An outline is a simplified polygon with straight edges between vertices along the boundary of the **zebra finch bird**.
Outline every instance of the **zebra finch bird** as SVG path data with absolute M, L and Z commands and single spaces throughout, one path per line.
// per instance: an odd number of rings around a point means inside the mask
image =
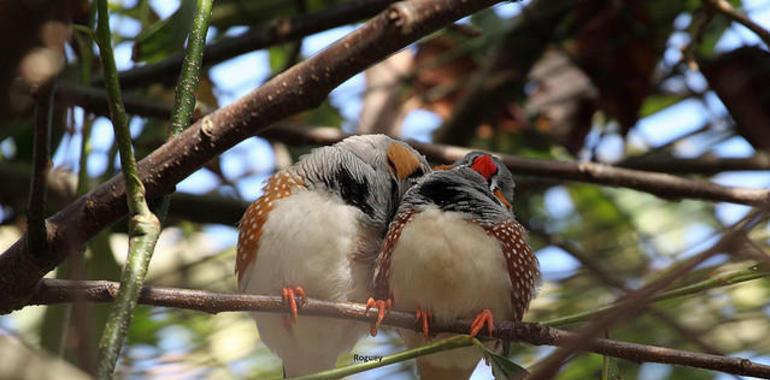
M 475 336 L 483 331 L 492 335 L 495 320 L 521 320 L 534 294 L 539 275 L 538 264 L 526 240 L 526 232 L 514 218 L 511 205 L 514 185 L 512 175 L 499 160 L 485 153 L 473 152 L 446 170 L 432 172 L 424 177 L 404 195 L 395 218 L 391 224 L 378 260 L 374 278 L 375 297 L 368 300 L 367 306 L 379 308 L 378 320 L 372 326 L 372 335 L 376 334 L 380 322 L 389 308 L 415 313 L 423 334 L 402 330 L 401 334 L 408 347 L 418 346 L 430 337 L 430 322 L 448 323 L 460 319 L 471 319 L 469 334 Z M 468 379 L 482 356 L 477 348 L 465 348 L 425 356 L 417 359 L 421 379 Z
M 308 317 L 297 318 L 297 312 L 306 297 L 337 302 L 364 302 L 368 296 L 375 259 L 389 222 L 396 210 L 400 197 L 408 186 L 430 169 L 423 157 L 405 143 L 380 135 L 352 136 L 332 146 L 315 149 L 292 166 L 273 175 L 266 183 L 263 195 L 248 208 L 240 222 L 235 271 L 240 291 L 247 294 L 281 295 L 290 310 L 288 315 L 254 313 L 262 341 L 283 360 L 284 376 L 295 376 L 333 368 L 339 355 L 350 350 L 357 340 L 367 332 L 364 324 L 332 318 Z

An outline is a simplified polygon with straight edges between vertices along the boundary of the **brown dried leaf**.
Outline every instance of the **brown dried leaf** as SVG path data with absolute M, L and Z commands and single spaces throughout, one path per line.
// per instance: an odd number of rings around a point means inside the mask
M 757 47 L 742 47 L 720 56 L 712 60 L 702 62 L 700 66 L 711 87 L 715 91 L 726 106 L 736 123 L 736 129 L 754 148 L 759 149 L 770 150 L 770 53 Z
M 623 133 L 627 132 L 636 122 L 642 102 L 652 89 L 651 82 L 652 75 L 662 50 L 662 42 L 666 39 L 660 37 L 646 0 L 613 1 L 609 0 L 591 0 L 580 3 L 575 9 L 575 23 L 578 27 L 575 40 L 570 49 L 581 67 L 599 89 L 599 106 L 620 123 Z
M 467 82 L 471 74 L 477 69 L 477 65 L 472 56 L 466 52 L 460 52 L 462 41 L 449 35 L 442 35 L 424 42 L 420 44 L 414 59 L 414 66 L 416 70 L 413 86 L 414 90 L 421 100 L 421 107 L 436 113 L 444 120 L 450 117 L 456 103 L 466 92 L 462 84 Z

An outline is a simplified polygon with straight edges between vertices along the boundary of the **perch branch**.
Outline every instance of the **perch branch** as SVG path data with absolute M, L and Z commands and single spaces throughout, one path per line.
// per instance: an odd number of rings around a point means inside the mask
M 742 358 L 713 355 L 607 339 L 596 339 L 581 348 L 587 351 L 637 362 L 655 362 L 701 368 L 741 375 L 763 377 L 770 376 L 770 367 Z M 287 313 L 287 308 L 281 297 L 215 293 L 197 290 L 156 287 L 145 287 L 140 294 L 139 303 L 147 305 L 178 308 L 214 314 L 223 312 L 244 311 L 256 311 L 278 313 Z M 89 302 L 112 302 L 117 292 L 118 283 L 105 281 L 83 281 L 79 282 L 44 278 L 30 301 L 30 305 L 45 305 L 69 302 L 79 299 Z M 524 342 L 536 345 L 563 346 L 573 341 L 578 334 L 534 323 L 504 321 L 497 324 L 493 335 L 497 338 Z M 299 312 L 303 315 L 322 316 L 369 322 L 376 316 L 376 311 L 371 309 L 367 315 L 363 304 L 335 303 L 308 299 Z M 413 314 L 391 311 L 383 321 L 383 325 L 418 330 Z M 471 321 L 456 321 L 449 324 L 434 323 L 431 327 L 434 332 L 467 333 Z

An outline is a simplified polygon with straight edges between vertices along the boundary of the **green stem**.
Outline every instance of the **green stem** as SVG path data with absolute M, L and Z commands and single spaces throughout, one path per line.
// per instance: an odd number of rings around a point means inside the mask
M 83 123 L 81 132 L 82 138 L 80 150 L 78 179 L 77 186 L 77 195 L 80 196 L 85 194 L 88 190 L 88 177 L 87 168 L 88 158 L 91 149 L 90 142 L 90 136 L 93 123 L 93 118 L 88 112 L 84 110 L 83 117 Z M 80 65 L 81 69 L 81 83 L 86 84 L 90 83 L 91 79 L 92 63 L 92 44 L 94 35 L 90 28 L 91 24 L 88 26 L 74 24 L 78 27 L 74 30 L 83 31 L 84 37 L 77 33 L 75 34 L 75 38 L 81 57 Z M 92 11 L 90 17 L 93 17 L 94 12 Z
M 171 134 L 175 135 L 181 132 L 188 127 L 195 108 L 195 92 L 198 86 L 206 35 L 210 20 L 212 4 L 213 0 L 197 0 L 197 9 L 194 18 L 182 67 L 179 81 L 176 88 L 176 94 L 171 124 Z
M 757 264 L 743 270 L 723 274 L 692 284 L 680 287 L 660 294 L 652 298 L 652 302 L 658 302 L 675 298 L 696 294 L 706 290 L 740 283 L 766 277 L 770 277 L 770 267 L 763 264 Z M 543 324 L 555 327 L 586 321 L 603 312 L 615 306 L 610 304 L 591 310 L 553 319 L 543 322 Z
M 99 19 L 96 34 L 100 48 L 106 86 L 110 100 L 110 110 L 121 160 L 122 170 L 126 184 L 129 213 L 129 251 L 127 261 L 121 277 L 121 286 L 100 342 L 98 376 L 101 380 L 111 378 L 141 289 L 143 285 L 147 271 L 168 205 L 168 198 L 164 197 L 156 208 L 157 216 L 148 206 L 143 185 L 139 178 L 128 126 L 128 121 L 121 95 L 120 86 L 112 49 L 107 0 L 98 0 Z M 205 41 L 213 0 L 198 0 L 198 5 L 176 94 L 175 107 L 172 119 L 171 135 L 176 135 L 188 126 L 194 110 L 195 101 L 194 93 L 197 87 Z
M 434 353 L 473 345 L 475 339 L 467 335 L 459 335 L 448 338 L 434 341 L 428 344 L 412 349 L 386 356 L 380 362 L 372 362 L 357 364 L 320 372 L 313 374 L 292 378 L 292 380 L 314 380 L 337 379 L 346 376 L 384 366 L 401 362 L 418 357 Z
M 192 26 L 188 39 L 188 43 L 184 58 L 178 83 L 176 87 L 175 100 L 171 118 L 170 136 L 176 136 L 189 126 L 195 109 L 195 92 L 199 83 L 200 72 L 205 45 L 205 41 L 210 19 L 213 0 L 197 0 L 197 7 Z M 156 204 L 152 208 L 163 224 L 170 204 L 169 197 L 165 196 Z
M 111 41 L 107 0 L 98 0 L 98 21 L 96 33 L 104 72 L 105 82 L 109 99 L 109 106 L 114 132 L 120 155 L 122 170 L 125 182 L 129 215 L 129 250 L 126 264 L 121 277 L 121 286 L 103 334 L 99 343 L 99 357 L 97 375 L 100 379 L 112 379 L 115 366 L 122 347 L 139 293 L 142 288 L 148 265 L 160 232 L 160 222 L 150 210 L 145 199 L 145 189 L 138 175 L 137 164 L 134 156 L 127 116 L 123 103 Z

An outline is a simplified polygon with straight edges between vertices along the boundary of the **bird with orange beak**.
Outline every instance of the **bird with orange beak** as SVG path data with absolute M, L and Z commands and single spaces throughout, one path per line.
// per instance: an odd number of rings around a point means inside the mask
M 469 335 L 492 334 L 495 320 L 521 320 L 534 294 L 539 275 L 538 263 L 527 242 L 525 229 L 515 220 L 511 205 L 514 186 L 512 174 L 499 160 L 485 153 L 473 152 L 448 169 L 427 174 L 404 195 L 395 218 L 391 224 L 377 263 L 374 278 L 374 296 L 368 300 L 368 307 L 379 307 L 379 315 L 372 328 L 373 336 L 388 309 L 414 313 L 423 333 L 401 330 L 406 346 L 414 347 L 425 343 L 431 337 L 430 324 L 435 321 L 444 324 L 463 319 L 473 321 L 468 330 Z M 479 349 L 470 347 L 418 357 L 417 364 L 421 379 L 468 379 L 482 356 Z

